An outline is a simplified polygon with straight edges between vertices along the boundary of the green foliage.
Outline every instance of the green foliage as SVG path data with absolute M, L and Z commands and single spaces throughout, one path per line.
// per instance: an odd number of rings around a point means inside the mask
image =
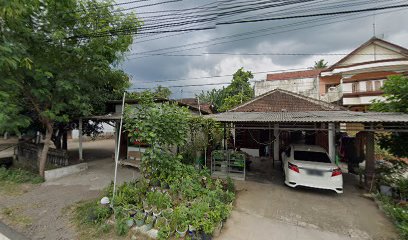
M 116 218 L 115 228 L 116 234 L 120 236 L 123 236 L 127 234 L 129 230 L 129 226 L 127 224 L 127 219 L 123 218 L 118 218 L 117 220 Z
M 190 116 L 187 108 L 182 108 L 173 103 L 155 103 L 153 94 L 147 91 L 141 98 L 141 103 L 134 108 L 126 107 L 125 120 L 125 126 L 132 140 L 136 140 L 136 139 L 154 146 L 168 147 L 173 145 L 182 146 L 186 141 L 185 137 L 188 131 L 188 120 Z
M 84 115 L 104 113 L 105 101 L 123 92 L 130 84 L 128 76 L 121 70 L 115 68 L 128 50 L 133 40 L 131 35 L 123 34 L 117 36 L 89 37 L 102 32 L 120 30 L 127 34 L 128 27 L 137 28 L 141 26 L 135 15 L 116 11 L 111 11 L 113 2 L 109 0 L 96 1 L 74 0 L 61 1 L 45 0 L 37 0 L 27 1 L 12 0 L 8 1 L 0 1 L 0 17 L 1 21 L 0 34 L 0 73 L 2 84 L 0 84 L 0 131 L 17 131 L 28 126 L 29 121 L 51 126 L 55 123 L 65 123 Z
M 387 215 L 389 215 L 394 221 L 399 231 L 402 238 L 403 239 L 408 239 L 408 205 L 399 205 L 397 204 L 389 197 L 378 194 L 376 197 L 380 201 L 383 208 Z
M 158 98 L 169 99 L 169 98 L 172 93 L 170 89 L 166 87 L 164 87 L 160 85 L 158 86 L 154 89 L 154 94 L 156 98 Z
M 389 76 L 387 81 L 385 81 L 383 89 L 384 93 L 385 101 L 374 101 L 371 106 L 371 110 L 375 111 L 384 112 L 397 112 L 408 113 L 408 78 L 404 76 L 397 75 L 393 76 Z M 387 149 L 396 156 L 403 157 L 408 157 L 408 149 L 404 146 L 408 146 L 408 133 L 393 133 L 389 135 L 381 135 L 379 143 L 382 148 Z
M 199 99 L 203 102 L 207 102 L 212 104 L 216 107 L 217 111 L 221 112 L 229 110 L 250 99 L 254 96 L 254 92 L 249 81 L 253 78 L 253 74 L 249 71 L 245 71 L 242 67 L 234 73 L 233 78 L 231 83 L 228 87 L 224 88 L 218 90 L 214 89 L 205 93 L 203 92 L 198 95 Z
M 106 219 L 107 219 L 111 216 L 112 212 L 112 211 L 109 207 L 99 204 L 98 201 L 90 201 L 79 205 L 75 210 L 75 217 L 77 221 L 81 224 L 94 224 L 99 225 L 105 223 Z
M 328 62 L 324 62 L 326 61 L 323 59 L 318 60 L 320 61 L 315 61 L 314 67 L 312 68 L 317 69 L 323 69 L 327 68 L 327 66 Z
M 31 183 L 36 184 L 41 183 L 45 180 L 38 175 L 26 170 L 20 169 L 8 169 L 1 167 L 0 170 L 0 181 L 4 181 L 16 183 Z
M 219 126 L 219 123 L 214 120 L 210 118 L 205 118 L 201 116 L 192 116 L 189 120 L 189 135 L 187 143 L 182 147 L 180 149 L 183 156 L 183 163 L 194 163 L 196 156 L 197 151 L 203 152 L 209 148 L 213 148 L 222 141 L 222 130 Z

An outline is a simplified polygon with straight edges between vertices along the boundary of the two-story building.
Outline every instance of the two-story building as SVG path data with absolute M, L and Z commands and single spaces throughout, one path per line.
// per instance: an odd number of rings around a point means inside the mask
M 343 106 L 347 107 L 351 110 L 356 111 L 366 111 L 373 100 L 381 100 L 383 93 L 381 89 L 388 76 L 401 74 L 408 75 L 408 50 L 402 47 L 381 39 L 373 37 L 368 41 L 357 48 L 349 54 L 333 65 L 320 73 L 319 87 L 321 99 L 330 102 L 341 101 Z

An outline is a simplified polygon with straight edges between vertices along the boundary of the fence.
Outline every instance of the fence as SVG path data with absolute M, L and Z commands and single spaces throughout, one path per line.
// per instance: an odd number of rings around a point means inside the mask
M 245 154 L 231 150 L 216 150 L 211 153 L 211 174 L 214 176 L 225 177 L 229 177 L 240 180 L 245 180 L 246 174 L 246 163 Z
M 17 147 L 17 161 L 21 164 L 27 165 L 33 168 L 37 168 L 38 156 L 39 151 L 41 151 L 42 147 L 41 145 L 37 145 L 28 143 L 20 143 Z M 47 159 L 47 164 L 58 166 L 65 166 L 69 165 L 67 150 L 63 150 L 50 148 L 48 152 Z

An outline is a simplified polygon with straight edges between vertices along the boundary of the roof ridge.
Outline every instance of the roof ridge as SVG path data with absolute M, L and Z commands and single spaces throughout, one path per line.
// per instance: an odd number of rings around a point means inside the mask
M 226 112 L 232 112 L 236 110 L 245 106 L 274 93 L 276 92 L 280 92 L 286 94 L 305 100 L 315 104 L 322 105 L 333 110 L 337 108 L 337 110 L 342 110 L 346 109 L 342 107 L 337 105 L 320 100 L 305 96 L 301 94 L 296 93 L 279 88 L 277 88 L 270 91 L 260 95 L 254 98 L 247 102 L 241 104 L 234 108 Z

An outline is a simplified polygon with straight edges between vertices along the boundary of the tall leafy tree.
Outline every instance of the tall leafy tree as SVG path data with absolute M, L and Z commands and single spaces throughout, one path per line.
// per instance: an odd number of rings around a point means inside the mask
M 384 92 L 385 101 L 374 101 L 371 106 L 371 110 L 375 111 L 384 112 L 397 112 L 408 113 L 408 77 L 397 75 L 393 76 L 390 76 L 384 84 L 383 90 Z M 408 133 L 401 132 L 399 133 L 394 133 L 380 136 L 379 143 L 382 148 L 389 149 L 391 153 L 397 156 L 404 157 L 408 157 L 408 150 L 406 146 L 408 145 Z
M 0 127 L 7 128 L 16 128 L 28 124 L 28 120 L 37 121 L 45 128 L 45 137 L 44 146 L 39 156 L 39 167 L 40 175 L 44 175 L 46 159 L 52 135 L 57 124 L 69 122 L 78 117 L 99 112 L 103 109 L 104 101 L 121 92 L 129 86 L 129 78 L 123 71 L 116 68 L 132 43 L 132 35 L 141 26 L 135 15 L 115 11 L 111 1 L 107 0 L 98 1 L 72 0 L 61 1 L 47 0 L 34 0 L 28 1 L 13 0 L 9 1 L 0 1 L 0 73 L 2 84 L 0 84 L 0 102 L 8 107 L 0 110 L 0 120 L 17 119 L 18 125 L 10 126 L 0 123 Z M 24 118 L 26 110 L 34 113 L 34 117 Z
M 214 89 L 205 93 L 203 92 L 199 95 L 200 101 L 207 102 L 214 104 L 218 111 L 222 112 L 229 110 L 234 107 L 238 105 L 251 99 L 254 95 L 254 91 L 249 81 L 253 78 L 253 74 L 249 71 L 245 71 L 242 67 L 233 74 L 233 78 L 230 85 L 225 88 L 219 89 L 220 90 Z
M 172 93 L 170 89 L 166 87 L 164 87 L 160 85 L 158 86 L 154 89 L 154 96 L 158 98 L 160 98 L 169 99 Z

